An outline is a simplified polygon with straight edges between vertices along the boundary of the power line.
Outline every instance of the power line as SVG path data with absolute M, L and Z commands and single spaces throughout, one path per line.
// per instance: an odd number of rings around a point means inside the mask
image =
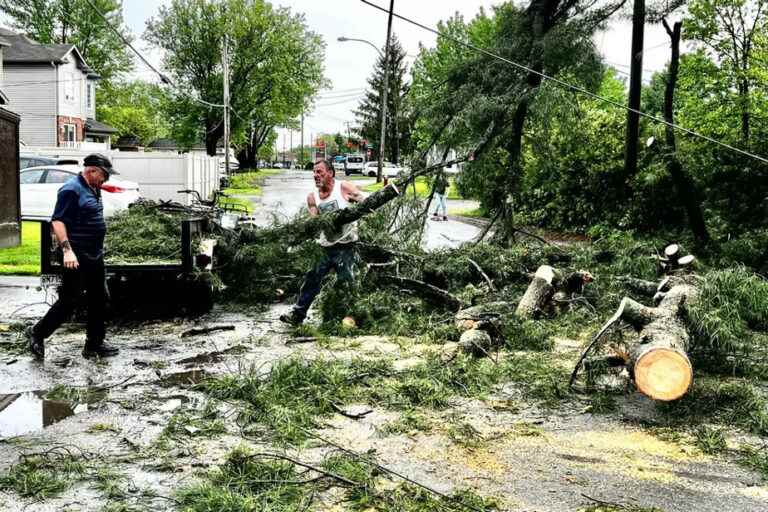
M 183 90 L 157 69 L 128 41 L 122 33 L 113 26 L 102 12 L 93 4 L 92 0 L 86 0 L 94 12 L 104 21 L 105 25 L 121 39 L 124 45 L 131 49 L 145 65 L 157 74 L 160 78 L 162 82 L 172 87 L 182 94 L 187 96 L 193 100 L 210 107 L 217 108 L 225 108 L 225 104 L 215 104 L 196 97 Z
M 686 128 L 676 124 L 627 106 L 589 91 L 581 87 L 577 86 L 535 70 L 529 67 L 493 53 L 489 51 L 441 32 L 397 13 L 392 13 L 395 17 L 427 31 L 495 59 L 506 63 L 572 90 L 592 98 L 612 105 L 627 111 L 635 113 L 643 117 L 701 139 L 762 162 L 768 164 L 768 159 L 741 149 Z M 382 12 L 389 13 L 389 10 L 366 0 L 361 0 L 361 2 Z

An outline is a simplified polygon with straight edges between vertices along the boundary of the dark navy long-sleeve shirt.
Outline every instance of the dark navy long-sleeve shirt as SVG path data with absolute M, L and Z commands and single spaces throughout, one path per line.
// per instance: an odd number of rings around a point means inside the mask
M 81 174 L 69 180 L 59 189 L 55 208 L 52 217 L 52 221 L 62 221 L 66 227 L 68 238 L 78 259 L 85 257 L 94 260 L 103 256 L 103 246 L 106 228 L 100 191 L 94 192 Z

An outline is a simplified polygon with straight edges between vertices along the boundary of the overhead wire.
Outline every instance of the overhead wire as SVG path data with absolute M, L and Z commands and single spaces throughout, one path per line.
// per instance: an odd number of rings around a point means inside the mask
M 212 103 L 197 97 L 189 93 L 177 85 L 164 74 L 158 70 L 127 40 L 123 34 L 112 25 L 106 17 L 94 4 L 91 0 L 85 0 L 92 9 L 104 22 L 106 26 L 120 38 L 124 45 L 130 49 L 146 66 L 156 73 L 162 82 L 172 87 L 182 94 L 197 102 L 212 108 L 226 108 L 228 105 Z
M 397 13 L 393 12 L 393 16 L 405 22 L 466 47 L 489 57 L 506 63 L 566 88 L 584 95 L 596 100 L 604 102 L 646 118 L 674 129 L 748 157 L 768 164 L 768 159 L 684 127 L 649 114 L 591 92 L 581 87 L 551 76 L 477 46 L 471 43 L 463 41 L 457 38 Z M 373 3 L 368 0 L 359 0 L 363 3 L 375 9 L 390 14 L 388 9 Z

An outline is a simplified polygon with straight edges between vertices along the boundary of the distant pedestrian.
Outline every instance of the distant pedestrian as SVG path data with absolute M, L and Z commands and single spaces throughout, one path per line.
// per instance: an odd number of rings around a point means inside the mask
M 446 193 L 450 185 L 442 169 L 438 173 L 433 182 L 433 188 L 436 205 L 433 215 L 433 220 L 440 220 L 447 221 Z M 437 213 L 442 209 L 442 217 Z
M 44 359 L 44 340 L 53 334 L 55 330 L 70 318 L 84 289 L 87 301 L 87 322 L 85 346 L 82 353 L 84 357 L 104 357 L 117 355 L 118 349 L 104 343 L 105 333 L 105 271 L 103 255 L 103 246 L 106 230 L 101 193 L 101 187 L 115 172 L 109 159 L 99 154 L 91 154 L 84 159 L 84 170 L 68 181 L 59 189 L 51 223 L 54 234 L 63 254 L 62 282 L 58 299 L 38 323 L 27 330 L 30 350 L 37 359 Z

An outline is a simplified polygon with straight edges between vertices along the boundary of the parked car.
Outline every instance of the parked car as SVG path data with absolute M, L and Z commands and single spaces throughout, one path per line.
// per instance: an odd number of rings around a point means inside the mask
M 346 158 L 340 155 L 335 157 L 333 161 L 333 165 L 334 169 L 337 173 L 345 170 L 345 166 Z
M 20 170 L 31 167 L 54 165 L 79 165 L 78 159 L 52 157 L 26 154 L 20 154 L 19 160 L 20 164 Z
M 382 176 L 388 178 L 393 178 L 398 176 L 404 169 L 392 163 L 384 161 L 383 163 Z M 366 162 L 363 174 L 372 177 L 376 177 L 378 172 L 378 162 L 376 161 Z
M 49 220 L 53 213 L 59 188 L 67 181 L 81 172 L 83 166 L 67 165 L 48 165 L 44 166 L 26 168 L 20 172 L 21 206 L 21 214 L 24 219 L 33 220 Z M 126 208 L 132 203 L 139 199 L 139 187 L 137 183 L 113 177 L 102 186 L 102 199 L 104 207 L 104 213 L 106 217 Z
M 361 155 L 351 155 L 347 156 L 344 168 L 345 174 L 348 176 L 352 174 L 360 173 L 364 173 L 365 163 L 365 158 Z

